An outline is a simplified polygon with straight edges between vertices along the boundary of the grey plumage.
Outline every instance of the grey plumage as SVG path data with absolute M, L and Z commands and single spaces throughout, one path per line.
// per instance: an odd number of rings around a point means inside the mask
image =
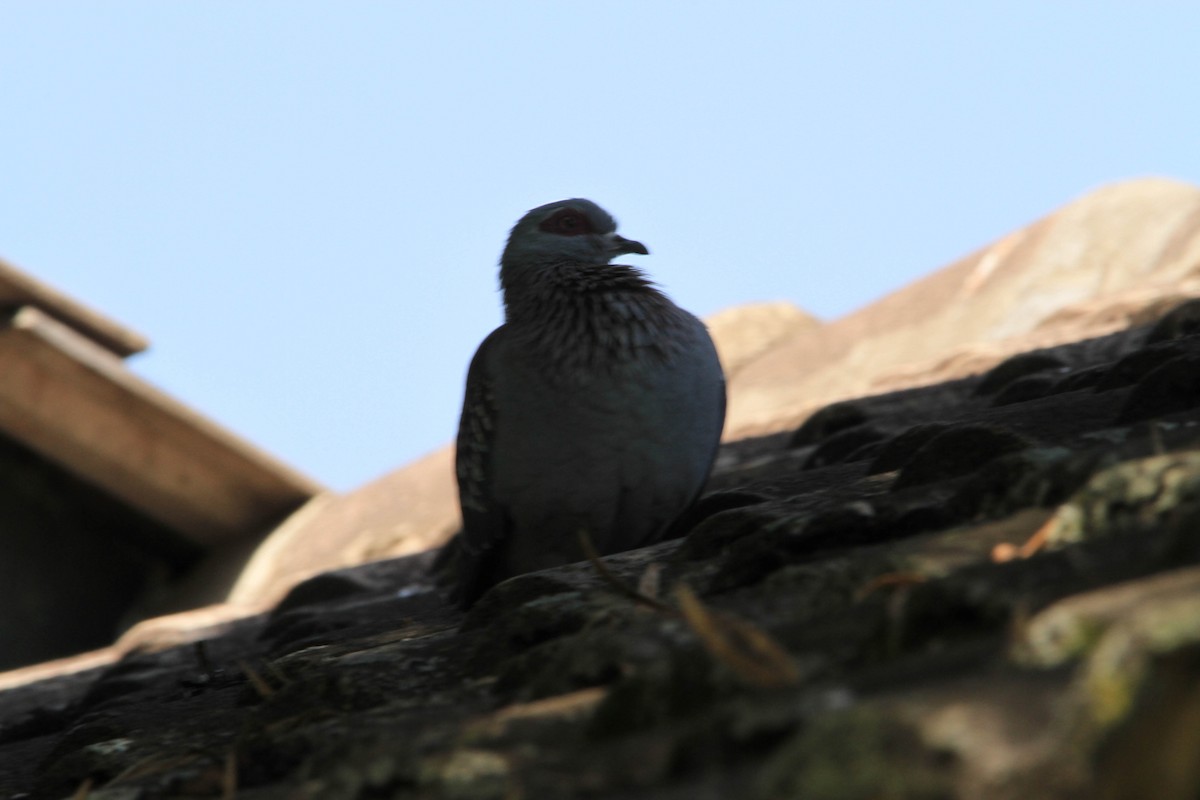
M 613 218 L 589 200 L 573 199 L 534 208 L 514 226 L 500 261 L 506 321 L 479 346 L 469 369 L 457 444 L 457 474 L 464 527 L 441 561 L 454 571 L 455 597 L 468 604 L 490 586 L 514 575 L 582 559 L 577 532 L 585 530 L 601 553 L 612 553 L 652 543 L 695 499 L 705 483 L 717 449 L 725 411 L 724 378 L 709 334 L 697 318 L 676 306 L 636 268 L 608 263 L 617 255 L 648 252 L 642 244 L 618 236 Z

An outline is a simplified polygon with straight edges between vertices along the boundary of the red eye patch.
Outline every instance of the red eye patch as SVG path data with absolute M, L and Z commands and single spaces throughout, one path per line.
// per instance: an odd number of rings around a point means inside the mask
M 585 215 L 573 208 L 565 208 L 558 211 L 538 225 L 540 230 L 561 235 L 570 236 L 588 234 L 593 232 L 589 221 Z

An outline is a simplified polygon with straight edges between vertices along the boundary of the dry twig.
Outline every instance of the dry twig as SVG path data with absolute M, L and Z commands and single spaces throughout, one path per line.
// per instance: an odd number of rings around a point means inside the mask
M 580 530 L 577 535 L 582 550 L 587 559 L 600 577 L 619 593 L 635 602 L 642 604 L 666 614 L 675 614 L 674 610 L 669 606 L 630 587 L 613 574 L 603 562 L 590 537 L 585 530 Z
M 621 595 L 666 615 L 683 618 L 697 635 L 708 652 L 746 682 L 766 689 L 796 685 L 800 680 L 800 673 L 790 654 L 763 630 L 734 616 L 709 610 L 687 586 L 681 583 L 676 586 L 675 595 L 679 605 L 677 609 L 627 585 L 614 575 L 602 561 L 586 531 L 579 531 L 580 545 L 586 557 L 601 578 Z M 650 580 L 657 581 L 656 573 Z
M 927 582 L 927 577 L 919 573 L 911 572 L 889 572 L 874 577 L 856 590 L 854 597 L 855 602 L 861 602 L 878 590 L 890 587 L 905 587 Z
M 246 676 L 248 680 L 253 687 L 263 699 L 268 699 L 276 692 L 273 688 L 256 670 L 243 660 L 238 660 L 237 664 Z
M 675 594 L 684 618 L 697 634 L 707 650 L 719 661 L 748 683 L 765 688 L 776 688 L 795 685 L 801 680 L 800 671 L 789 654 L 764 631 L 744 620 L 709 610 L 689 588 L 681 584 L 676 587 Z
M 226 753 L 222 778 L 222 800 L 232 800 L 236 797 L 238 781 L 237 760 L 235 752 L 231 750 Z
M 1027 540 L 1019 547 L 1007 542 L 995 545 L 990 556 L 994 562 L 1001 563 L 1018 559 L 1026 559 L 1036 554 L 1047 546 L 1050 534 L 1056 523 L 1056 518 L 1052 517 L 1044 524 Z

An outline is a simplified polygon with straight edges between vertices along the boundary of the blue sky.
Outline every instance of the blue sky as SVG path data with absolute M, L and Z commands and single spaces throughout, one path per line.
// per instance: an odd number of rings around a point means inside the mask
M 465 369 L 476 344 L 501 320 L 495 265 L 509 227 L 529 207 L 570 196 L 588 196 L 605 206 L 653 255 L 628 259 L 649 271 L 677 301 L 703 316 L 738 303 L 784 299 L 827 319 L 837 318 L 1106 182 L 1151 174 L 1200 182 L 1200 5 L 1012 2 L 1001 3 L 607 2 L 52 2 L 30 0 L 1 6 L 0 97 L 7 118 L 0 130 L 0 256 L 150 336 L 154 347 L 130 363 L 138 373 L 291 464 L 338 489 L 351 489 L 452 439 Z

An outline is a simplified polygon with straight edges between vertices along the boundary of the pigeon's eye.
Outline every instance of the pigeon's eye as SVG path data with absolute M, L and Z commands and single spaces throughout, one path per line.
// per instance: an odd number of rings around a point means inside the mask
M 591 233 L 591 227 L 586 217 L 577 210 L 568 208 L 560 210 L 544 221 L 540 226 L 541 230 L 562 235 L 571 236 Z

